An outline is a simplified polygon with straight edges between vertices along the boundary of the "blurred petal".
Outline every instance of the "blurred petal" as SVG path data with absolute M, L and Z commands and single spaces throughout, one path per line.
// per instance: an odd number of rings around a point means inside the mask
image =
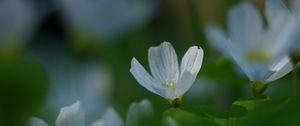
M 268 23 L 270 24 L 267 36 L 266 37 L 267 40 L 263 40 L 266 42 L 265 48 L 266 47 L 271 56 L 276 56 L 271 58 L 283 57 L 287 52 L 288 54 L 290 47 L 296 36 L 296 31 L 299 26 L 299 22 L 297 18 L 295 16 L 297 15 L 293 15 L 285 5 L 282 0 L 267 0 L 266 3 L 266 15 Z
M 116 111 L 112 108 L 108 108 L 104 114 L 101 119 L 98 120 L 91 124 L 91 126 L 124 126 L 124 123 L 122 119 Z
M 284 76 L 289 73 L 289 72 L 293 70 L 293 68 L 294 68 L 292 63 L 289 57 L 287 56 L 283 58 L 278 62 L 279 63 L 273 65 L 270 69 L 275 72 L 266 80 L 269 82 L 274 81 Z
M 290 13 L 288 8 L 285 5 L 282 0 L 266 0 L 266 6 L 265 10 L 266 12 L 266 16 L 267 20 L 270 25 L 274 25 L 278 22 L 281 22 L 286 19 L 283 17 L 285 17 Z
M 252 68 L 254 68 L 252 64 L 246 63 L 245 58 L 245 54 L 247 53 L 245 49 L 238 47 L 240 46 L 236 44 L 230 41 L 229 40 L 229 44 L 228 45 L 230 49 L 228 49 L 232 59 L 236 62 L 236 64 L 240 67 L 250 80 L 254 80 L 254 74 L 256 73 L 252 71 L 256 71 Z
M 227 48 L 228 44 L 228 40 L 223 30 L 218 27 L 219 26 L 213 25 L 211 24 L 206 27 L 206 33 L 208 41 L 216 48 L 223 53 L 228 53 L 227 50 L 228 52 Z
M 143 118 L 146 118 L 152 116 L 153 112 L 153 108 L 152 103 L 148 100 L 143 100 L 139 103 L 132 103 L 130 106 L 126 116 L 126 126 L 139 126 L 139 121 L 143 120 Z
M 289 50 L 295 40 L 296 38 L 297 40 L 297 36 L 296 34 L 299 27 L 299 21 L 296 17 L 292 16 L 288 16 L 290 17 L 283 17 L 285 20 L 274 25 L 274 27 L 270 27 L 270 28 L 267 35 L 266 36 L 264 41 L 266 42 L 265 49 L 269 52 L 273 59 L 274 58 L 282 57 L 291 51 L 289 51 Z
M 258 43 L 261 36 L 263 32 L 262 27 L 263 29 L 263 25 L 262 21 L 261 16 L 258 11 L 252 4 L 248 2 L 245 2 L 238 6 L 237 6 L 230 10 L 229 15 L 228 22 L 229 30 L 231 38 L 235 43 L 240 45 L 240 47 L 248 48 L 254 46 Z
M 291 0 L 291 4 L 293 9 L 298 13 L 300 13 L 300 1 L 298 0 Z
M 68 106 L 61 108 L 60 112 L 56 120 L 56 126 L 85 126 L 85 115 L 83 110 L 82 110 L 80 101 L 77 101 L 77 102 L 73 104 L 70 106 Z
M 148 59 L 151 71 L 155 79 L 160 80 L 161 83 L 165 84 L 169 82 L 173 82 L 176 83 L 178 79 L 179 74 L 178 61 L 176 53 L 172 45 L 168 42 L 164 42 L 158 47 L 153 47 L 149 48 L 148 55 Z
M 175 120 L 171 117 L 166 117 L 164 120 L 165 125 L 168 126 L 178 126 L 178 125 Z
M 191 87 L 197 76 L 198 72 L 199 72 L 202 65 L 203 57 L 204 52 L 203 52 L 202 48 L 198 48 L 197 46 L 193 46 L 192 48 L 191 46 L 184 56 L 181 63 L 181 71 L 180 78 L 176 87 L 177 96 L 178 95 L 182 95 Z
M 90 126 L 108 126 L 108 125 L 104 123 L 106 122 L 101 121 L 95 121 L 97 122 L 93 122 Z
M 49 126 L 46 122 L 36 117 L 30 117 L 29 120 L 29 124 L 30 122 L 29 126 Z

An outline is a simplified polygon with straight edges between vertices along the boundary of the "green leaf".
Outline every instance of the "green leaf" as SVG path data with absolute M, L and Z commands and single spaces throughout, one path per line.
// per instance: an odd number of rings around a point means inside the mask
M 213 121 L 215 123 L 220 126 L 225 126 L 230 125 L 230 122 L 229 117 L 241 117 L 247 114 L 247 109 L 241 106 L 235 105 L 233 105 L 230 109 L 230 110 L 219 109 L 205 106 L 183 106 L 182 109 L 189 112 L 194 114 L 199 115 Z
M 180 126 L 200 125 L 207 126 L 217 126 L 217 124 L 212 120 L 206 117 L 199 115 L 197 115 L 193 113 L 183 110 L 179 108 L 170 108 L 164 112 L 164 117 L 170 117 L 174 119 L 176 123 Z
M 194 114 L 202 116 L 208 118 L 212 117 L 217 118 L 227 118 L 228 116 L 228 112 L 224 110 L 220 109 L 218 109 L 206 106 L 185 106 L 181 107 L 182 110 L 187 111 L 191 113 L 195 113 Z
M 263 96 L 262 97 L 250 98 L 243 98 L 238 100 L 234 102 L 232 106 L 237 106 L 244 107 L 247 111 L 244 115 L 239 117 L 231 116 L 230 115 L 229 122 L 232 122 L 233 125 L 241 126 L 250 125 L 248 126 L 254 125 L 252 124 L 260 121 L 258 120 L 261 120 L 283 109 L 290 101 L 290 99 L 288 98 L 280 98 L 272 99 L 271 97 Z M 231 113 L 235 112 L 232 109 Z
M 4 59 L 0 60 L 0 110 L 1 114 L 0 116 L 5 122 L 3 124 L 13 126 L 18 124 L 14 124 L 20 122 L 18 121 L 23 121 L 27 116 L 35 113 L 39 108 L 43 102 L 47 90 L 48 82 L 47 73 L 42 65 L 36 58 L 29 56 L 21 56 L 16 58 L 8 59 Z

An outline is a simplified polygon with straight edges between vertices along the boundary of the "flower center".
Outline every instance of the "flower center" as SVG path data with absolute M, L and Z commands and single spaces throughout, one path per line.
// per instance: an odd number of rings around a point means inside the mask
M 245 57 L 246 61 L 251 62 L 257 62 L 257 61 L 259 62 L 268 63 L 270 59 L 270 55 L 266 52 L 262 51 L 248 51 L 250 52 L 246 53 Z
M 252 90 L 252 92 L 256 98 L 257 97 L 259 96 L 267 90 L 268 86 L 268 84 L 265 84 L 259 81 L 251 81 L 250 83 Z
M 173 80 L 166 80 L 165 86 L 173 90 L 174 92 L 176 89 L 176 82 Z

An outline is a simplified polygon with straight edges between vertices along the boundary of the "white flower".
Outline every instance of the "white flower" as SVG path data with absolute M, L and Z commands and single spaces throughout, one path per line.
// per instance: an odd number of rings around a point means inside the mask
M 208 38 L 216 48 L 232 57 L 252 82 L 267 83 L 279 79 L 288 73 L 294 68 L 288 56 L 289 48 L 296 30 L 297 21 L 294 15 L 292 15 L 283 3 L 279 0 L 266 0 L 266 16 L 268 24 L 268 27 L 264 28 L 262 17 L 257 9 L 253 5 L 248 2 L 245 2 L 231 9 L 228 16 L 228 24 L 229 34 L 227 35 L 218 27 L 214 25 L 207 26 L 207 34 Z
M 181 63 L 180 69 L 179 69 L 177 57 L 176 53 L 172 45 L 168 42 L 163 42 L 160 46 L 156 47 L 149 48 L 148 53 L 148 59 L 152 75 L 150 75 L 138 61 L 134 57 L 131 62 L 131 67 L 130 71 L 138 82 L 144 87 L 150 91 L 167 99 L 172 100 L 179 98 L 191 87 L 201 67 L 203 58 L 203 50 L 195 46 L 190 47 L 184 56 Z

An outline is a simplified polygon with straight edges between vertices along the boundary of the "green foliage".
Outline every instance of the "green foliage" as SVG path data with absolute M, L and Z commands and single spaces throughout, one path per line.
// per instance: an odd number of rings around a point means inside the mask
M 288 98 L 279 98 L 273 99 L 269 97 L 265 96 L 261 96 L 263 97 L 251 98 L 243 98 L 238 100 L 233 103 L 233 105 L 238 105 L 243 107 L 247 109 L 247 114 L 242 117 L 238 118 L 231 118 L 234 119 L 237 125 L 242 125 L 240 126 L 248 125 L 250 126 L 261 121 L 275 113 L 279 112 L 285 108 L 288 104 L 290 101 L 290 99 Z
M 196 125 L 213 126 L 217 126 L 213 121 L 203 116 L 199 115 L 183 110 L 179 108 L 171 108 L 164 112 L 164 117 L 170 117 L 174 119 L 179 126 L 183 126 Z
M 38 109 L 44 99 L 46 93 L 48 81 L 46 72 L 44 68 L 38 60 L 33 57 L 27 56 L 23 56 L 10 59 L 2 59 L 0 62 L 0 121 L 2 117 L 5 125 L 9 125 L 13 126 L 17 125 L 21 125 L 22 121 L 24 121 L 26 117 L 35 113 Z M 19 123 L 21 124 L 14 124 Z
M 262 120 L 270 116 L 283 110 L 290 102 L 290 98 L 285 98 L 273 99 L 267 96 L 260 96 L 262 97 L 250 98 L 243 98 L 239 99 L 232 103 L 232 106 L 227 110 L 220 109 L 216 109 L 211 107 L 201 106 L 184 106 L 181 108 L 172 108 L 167 110 L 164 114 L 165 117 L 172 117 L 180 126 L 193 125 L 217 126 L 252 126 Z M 272 123 L 268 124 L 271 125 Z

